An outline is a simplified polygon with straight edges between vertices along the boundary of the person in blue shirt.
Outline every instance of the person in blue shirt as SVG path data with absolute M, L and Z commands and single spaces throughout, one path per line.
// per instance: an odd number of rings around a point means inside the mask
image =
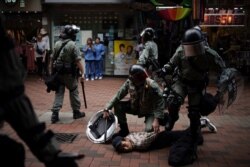
M 94 46 L 95 52 L 95 63 L 94 61 L 95 67 L 95 79 L 102 79 L 103 75 L 103 68 L 105 49 L 104 45 L 101 43 L 100 42 L 100 38 L 98 37 L 96 37 Z
M 95 59 L 95 49 L 93 45 L 93 41 L 92 38 L 88 38 L 87 41 L 86 45 L 84 46 L 82 50 L 84 54 L 85 64 L 85 80 L 88 81 L 89 79 L 94 80 L 95 74 L 95 63 L 94 65 Z

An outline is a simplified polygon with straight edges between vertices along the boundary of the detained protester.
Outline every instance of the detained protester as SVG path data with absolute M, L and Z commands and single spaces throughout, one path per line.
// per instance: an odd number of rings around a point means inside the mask
M 71 154 L 66 154 L 61 151 L 53 141 L 53 132 L 50 130 L 46 131 L 46 127 L 45 123 L 40 123 L 35 113 L 30 100 L 25 94 L 24 80 L 25 76 L 24 68 L 23 67 L 15 52 L 13 39 L 7 36 L 3 23 L 3 16 L 0 15 L 0 47 L 1 51 L 0 62 L 0 110 L 0 129 L 4 121 L 5 121 L 14 129 L 17 134 L 25 143 L 36 157 L 48 167 L 76 167 L 78 166 L 75 160 L 76 157 Z M 0 164 L 9 164 L 6 166 L 25 167 L 25 149 L 22 143 L 14 140 L 2 133 L 0 135 Z
M 81 78 L 81 82 L 85 81 L 84 80 L 84 73 L 83 66 L 81 62 L 81 54 L 79 48 L 75 45 L 76 35 L 80 29 L 74 25 L 65 25 L 64 29 L 60 35 L 60 40 L 56 42 L 54 50 L 52 59 L 53 67 L 52 73 L 58 72 L 57 79 L 59 83 L 58 89 L 55 92 L 55 98 L 53 106 L 51 110 L 52 111 L 51 122 L 55 123 L 59 121 L 59 110 L 62 108 L 65 90 L 66 87 L 69 91 L 70 101 L 71 107 L 73 110 L 73 118 L 78 119 L 84 117 L 86 113 L 80 111 L 81 104 L 79 96 L 78 87 L 78 77 L 79 73 L 78 68 L 82 74 Z
M 126 113 L 136 115 L 140 118 L 145 117 L 145 131 L 148 132 L 154 131 L 155 132 L 159 132 L 159 129 L 161 120 L 164 120 L 164 105 L 165 107 L 164 101 L 161 90 L 158 84 L 153 80 L 148 77 L 147 73 L 143 67 L 139 65 L 132 65 L 129 70 L 129 78 L 125 82 L 120 88 L 116 94 L 111 100 L 111 101 L 107 103 L 106 107 L 103 112 L 104 118 L 106 118 L 109 116 L 109 112 L 114 106 L 114 113 L 117 117 L 120 125 L 120 131 L 116 134 L 114 136 L 118 135 L 124 137 L 129 134 L 129 130 L 127 122 Z M 129 94 L 130 96 L 129 100 L 125 101 L 122 99 Z
M 188 133 L 188 128 L 187 130 L 179 131 L 162 131 L 158 133 L 150 132 L 134 132 L 129 134 L 125 137 L 118 136 L 114 137 L 112 141 L 112 145 L 117 152 L 120 153 L 125 153 L 135 151 L 147 151 L 157 149 L 159 149 L 171 146 L 173 143 L 177 141 Z M 198 145 L 199 144 L 203 144 L 203 140 L 202 136 L 200 136 Z
M 162 76 L 173 73 L 176 68 L 178 69 L 174 83 L 171 86 L 171 91 L 167 98 L 167 104 L 169 112 L 169 121 L 168 130 L 171 130 L 173 127 L 176 120 L 177 122 L 180 107 L 184 102 L 187 95 L 188 99 L 188 115 L 190 122 L 190 135 L 184 138 L 183 138 L 182 142 L 176 143 L 172 150 L 170 148 L 170 155 L 169 159 L 170 165 L 187 164 L 191 163 L 197 158 L 196 154 L 197 150 L 197 139 L 200 134 L 200 130 L 201 126 L 200 119 L 201 115 L 206 116 L 214 111 L 220 99 L 221 93 L 223 87 L 218 86 L 218 90 L 215 96 L 206 92 L 206 88 L 208 80 L 208 72 L 212 70 L 217 73 L 219 77 L 218 84 L 224 83 L 228 84 L 225 78 L 228 78 L 225 71 L 226 67 L 224 62 L 217 52 L 210 48 L 205 45 L 205 40 L 202 32 L 195 28 L 192 28 L 187 30 L 184 34 L 181 45 L 170 60 L 162 69 L 160 73 L 161 77 Z M 185 148 L 192 148 L 188 154 L 181 150 L 178 151 L 178 144 L 186 145 Z M 185 157 L 190 156 L 185 159 L 177 160 L 172 158 L 182 154 L 184 158 Z M 188 159 L 191 161 L 186 161 Z

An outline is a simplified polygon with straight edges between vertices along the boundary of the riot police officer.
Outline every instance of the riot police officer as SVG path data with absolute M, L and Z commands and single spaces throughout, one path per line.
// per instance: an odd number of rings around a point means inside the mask
M 78 167 L 74 159 L 67 156 L 62 157 L 63 153 L 61 151 L 52 141 L 53 137 L 53 132 L 49 129 L 46 133 L 46 128 L 45 124 L 39 122 L 29 98 L 25 95 L 24 80 L 25 76 L 24 69 L 15 52 L 13 39 L 7 36 L 5 29 L 3 25 L 4 21 L 2 16 L 0 14 L 0 51 L 1 49 L 0 63 L 0 129 L 3 122 L 4 121 L 8 122 L 11 127 L 15 130 L 17 134 L 27 145 L 33 154 L 42 162 L 48 167 L 60 167 L 64 166 L 73 167 Z M 25 155 L 25 150 L 22 144 L 10 138 L 6 135 L 0 133 L 0 163 L 10 166 L 20 167 L 24 167 Z
M 184 99 L 188 96 L 188 115 L 190 122 L 190 128 L 191 132 L 194 142 L 195 142 L 200 131 L 200 117 L 203 111 L 201 105 L 201 101 L 203 98 L 207 84 L 208 78 L 208 71 L 213 69 L 220 74 L 225 67 L 225 64 L 221 57 L 214 50 L 210 48 L 205 45 L 205 40 L 201 32 L 195 28 L 192 28 L 187 30 L 184 34 L 181 46 L 177 49 L 175 53 L 168 63 L 163 67 L 161 71 L 163 76 L 164 75 L 173 73 L 174 69 L 178 69 L 175 81 L 171 87 L 171 92 L 167 99 L 167 104 L 169 112 L 169 118 L 170 116 L 169 124 L 167 129 L 170 130 L 173 128 L 175 121 L 177 121 L 179 117 L 178 115 L 180 108 L 180 106 L 184 103 Z
M 157 69 L 159 68 L 158 61 L 158 47 L 156 43 L 154 41 L 155 36 L 155 32 L 153 28 L 149 27 L 147 27 L 140 33 L 140 37 L 142 41 L 143 45 L 143 49 L 141 53 L 137 62 L 137 64 L 141 64 L 147 71 L 151 78 L 154 78 L 154 76 L 153 72 Z
M 56 42 L 54 50 L 52 59 L 53 63 L 53 71 L 59 72 L 58 78 L 60 85 L 58 89 L 55 94 L 55 98 L 53 106 L 51 110 L 52 110 L 51 122 L 56 123 L 59 119 L 58 115 L 59 111 L 62 107 L 65 89 L 65 86 L 69 90 L 71 106 L 73 110 L 73 118 L 76 119 L 81 118 L 85 116 L 85 112 L 80 112 L 80 107 L 81 105 L 79 97 L 78 86 L 78 73 L 77 67 L 82 75 L 81 80 L 84 81 L 84 75 L 83 66 L 81 62 L 81 56 L 79 48 L 75 45 L 76 35 L 79 31 L 81 29 L 74 25 L 65 25 L 64 29 L 60 35 L 60 40 Z
M 108 117 L 109 110 L 111 110 L 114 106 L 114 113 L 118 118 L 118 122 L 120 125 L 120 130 L 115 136 L 117 135 L 125 137 L 129 132 L 126 115 L 126 113 L 136 115 L 140 118 L 145 116 L 145 125 L 146 123 L 145 131 L 149 132 L 152 131 L 159 132 L 159 126 L 161 122 L 164 118 L 164 105 L 165 107 L 164 101 L 161 90 L 157 83 L 153 80 L 149 78 L 147 73 L 144 68 L 140 65 L 135 64 L 131 66 L 129 70 L 129 77 L 121 87 L 115 96 L 111 100 L 111 101 L 107 103 L 106 107 L 104 110 L 104 118 Z M 123 98 L 128 94 L 130 95 L 130 99 L 124 102 Z

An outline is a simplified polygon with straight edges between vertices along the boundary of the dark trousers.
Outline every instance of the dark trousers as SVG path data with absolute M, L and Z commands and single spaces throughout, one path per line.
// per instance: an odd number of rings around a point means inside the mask
M 150 150 L 159 149 L 171 146 L 171 145 L 183 136 L 184 136 L 188 133 L 187 130 L 184 130 L 180 131 L 161 131 L 156 138 L 156 140 L 152 142 L 149 148 Z
M 19 143 L 5 135 L 0 135 L 0 164 L 9 164 L 6 166 L 17 167 L 24 167 L 25 165 L 25 153 L 23 145 L 20 143 Z
M 43 58 L 44 57 L 39 57 L 37 58 L 36 59 L 37 71 L 38 75 L 42 78 L 43 77 L 44 67 L 45 64 L 42 62 Z

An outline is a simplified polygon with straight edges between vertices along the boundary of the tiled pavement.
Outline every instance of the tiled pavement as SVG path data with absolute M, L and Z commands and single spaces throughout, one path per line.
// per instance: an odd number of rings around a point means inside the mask
M 87 123 L 93 113 L 103 108 L 105 104 L 114 94 L 121 85 L 125 79 L 121 78 L 106 77 L 102 80 L 91 81 L 85 82 L 85 87 L 88 109 L 84 108 L 83 98 L 81 88 L 79 87 L 80 94 L 82 102 L 82 111 L 86 111 L 86 117 L 78 120 L 72 120 L 72 115 L 69 101 L 68 90 L 66 93 L 63 107 L 60 114 L 61 122 L 57 124 L 50 124 L 50 111 L 54 98 L 54 94 L 46 92 L 45 85 L 34 76 L 29 76 L 26 81 L 26 92 L 33 104 L 33 106 L 40 120 L 47 122 L 47 128 L 51 129 L 55 132 L 75 133 L 79 134 L 73 143 L 66 143 L 60 144 L 61 150 L 69 152 L 79 152 L 85 154 L 85 158 L 77 161 L 80 167 L 106 167 L 110 166 L 115 167 L 121 166 L 126 167 L 165 167 L 169 166 L 167 161 L 169 152 L 169 148 L 140 153 L 136 152 L 121 154 L 117 154 L 113 149 L 111 144 L 95 144 L 89 141 L 85 133 Z M 204 144 L 198 148 L 198 160 L 193 164 L 188 166 L 197 167 L 249 167 L 250 165 L 250 105 L 250 87 L 249 82 L 246 82 L 243 92 L 238 101 L 235 102 L 233 106 L 222 114 L 217 111 L 209 116 L 217 127 L 218 133 L 210 133 L 207 129 L 203 129 L 204 139 Z M 130 131 L 141 131 L 143 128 L 143 119 L 139 119 L 134 116 L 128 116 L 129 121 Z M 26 146 L 26 167 L 43 167 L 44 165 L 37 160 L 30 152 Z M 183 129 L 187 127 L 189 121 L 186 114 L 185 104 L 181 109 L 180 118 L 176 125 L 175 129 Z M 21 141 L 14 132 L 6 123 L 2 131 L 9 133 L 11 137 Z M 212 90 L 215 89 L 211 87 L 208 89 Z

